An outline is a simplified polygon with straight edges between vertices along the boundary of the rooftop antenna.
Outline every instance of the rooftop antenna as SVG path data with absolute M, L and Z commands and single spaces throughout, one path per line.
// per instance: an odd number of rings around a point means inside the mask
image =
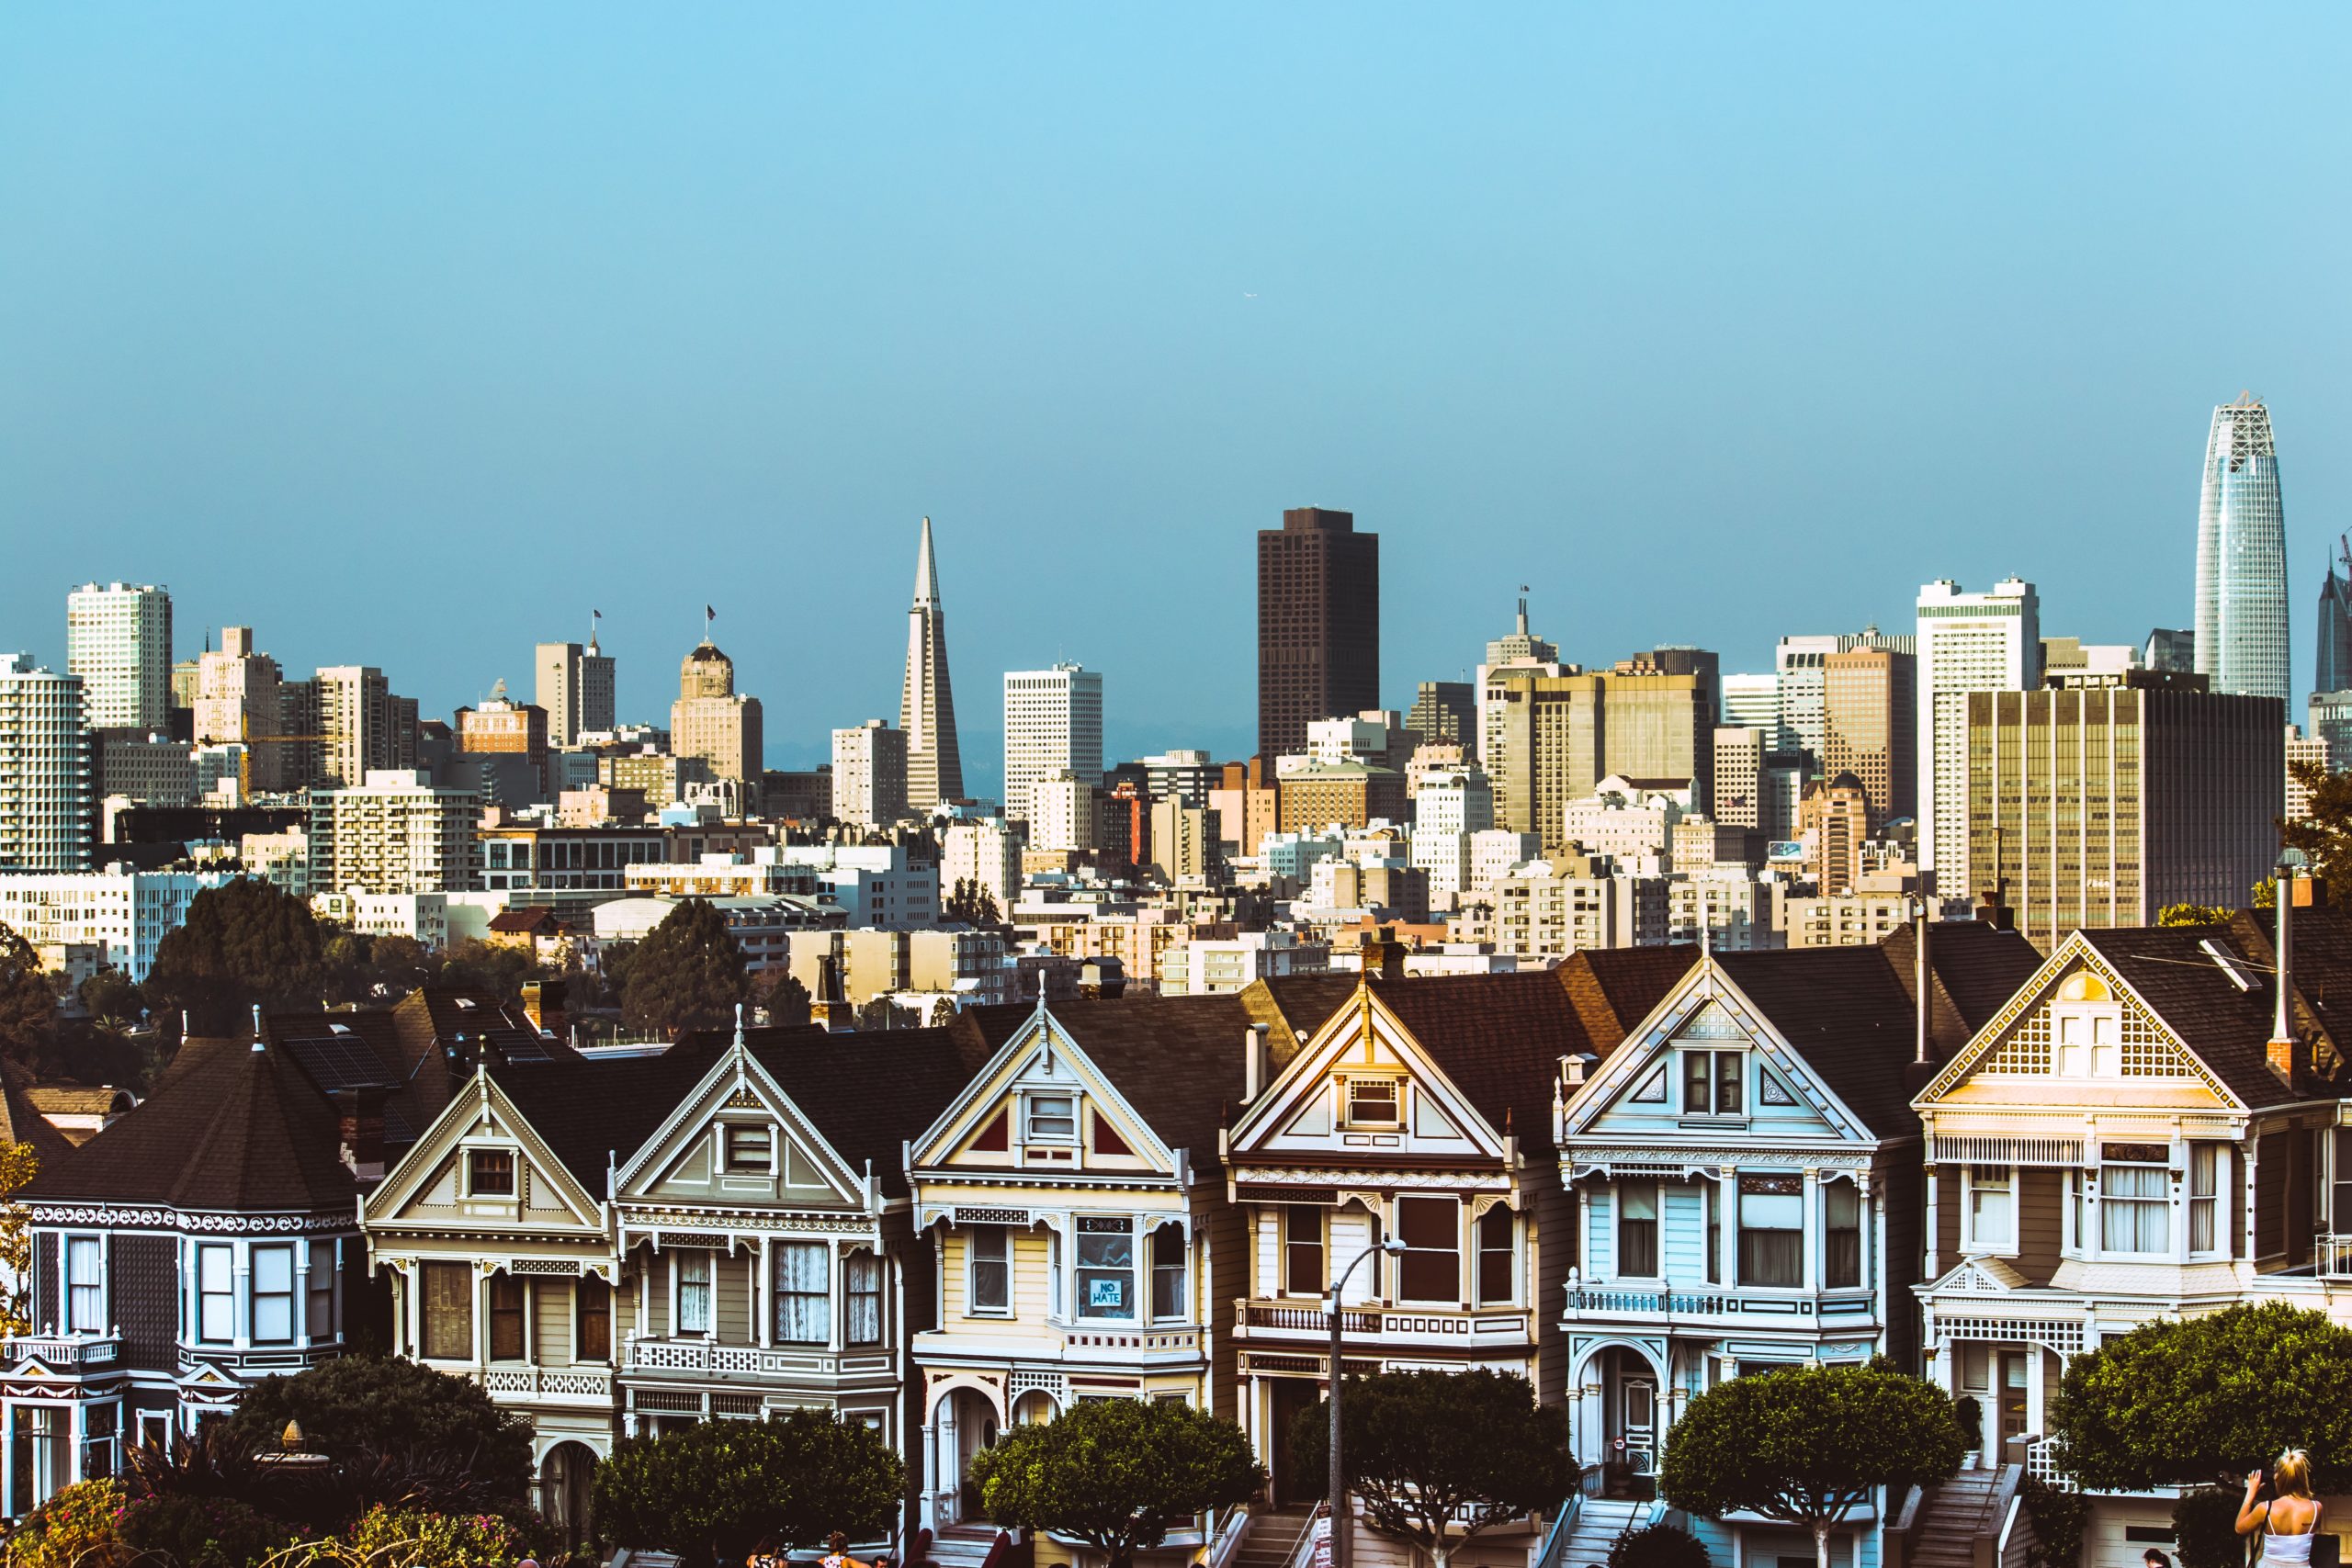
M 1516 629 L 1518 634 L 1523 637 L 1528 634 L 1528 621 L 1527 596 L 1530 592 L 1530 586 L 1522 582 L 1519 588 L 1520 596 L 1518 602 Z
M 705 622 L 702 641 L 706 645 L 711 642 L 710 632 L 712 623 L 715 619 L 715 608 L 707 603 L 704 612 Z

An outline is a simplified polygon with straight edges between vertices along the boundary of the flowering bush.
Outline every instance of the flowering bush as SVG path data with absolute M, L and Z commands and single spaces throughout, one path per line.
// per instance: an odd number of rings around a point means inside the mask
M 386 1508 L 373 1506 L 345 1535 L 288 1551 L 271 1561 L 284 1568 L 316 1568 L 322 1564 L 364 1565 L 368 1568 L 513 1568 L 525 1558 L 537 1555 L 540 1544 L 526 1527 L 494 1514 L 454 1515 Z
M 130 1497 L 122 1482 L 94 1479 L 66 1486 L 32 1512 L 8 1543 L 8 1568 L 94 1568 L 127 1558 L 131 1554 L 122 1547 L 119 1528 Z
M 119 1539 L 128 1546 L 154 1553 L 184 1568 L 250 1568 L 277 1549 L 296 1540 L 297 1529 L 232 1498 L 173 1495 L 146 1496 L 132 1501 L 119 1516 Z

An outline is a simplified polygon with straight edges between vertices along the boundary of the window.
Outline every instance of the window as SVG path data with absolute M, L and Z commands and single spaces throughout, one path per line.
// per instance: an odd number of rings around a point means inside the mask
M 798 1242 L 778 1245 L 775 1257 L 775 1336 L 779 1343 L 826 1344 L 831 1339 L 829 1247 L 824 1243 Z
M 1074 1142 L 1076 1135 L 1076 1104 L 1074 1096 L 1065 1094 L 1032 1095 L 1025 1101 L 1026 1129 L 1023 1141 L 1030 1143 L 1066 1144 Z
M 2163 1254 L 2170 1249 L 2167 1151 L 2163 1145 L 2106 1145 L 2099 1177 L 2100 1245 L 2102 1251 L 2129 1254 Z
M 577 1318 L 577 1359 L 590 1362 L 609 1360 L 611 1352 L 611 1287 L 600 1278 L 586 1276 L 579 1280 L 576 1289 Z
M 235 1337 L 232 1248 L 225 1244 L 200 1245 L 197 1249 L 198 1297 L 198 1338 L 209 1342 L 228 1342 Z
M 675 1253 L 676 1295 L 676 1331 L 681 1334 L 707 1334 L 711 1327 L 712 1255 L 707 1250 L 694 1249 Z
M 470 1360 L 473 1355 L 473 1337 L 471 1291 L 473 1269 L 466 1263 L 427 1262 L 422 1266 L 423 1350 L 427 1359 Z
M 1288 1294 L 1319 1296 L 1325 1293 L 1326 1282 L 1322 1209 L 1312 1205 L 1290 1204 L 1283 1209 L 1283 1291 Z
M 1134 1314 L 1135 1263 L 1133 1220 L 1124 1217 L 1080 1216 L 1078 1220 L 1077 1261 L 1078 1315 L 1083 1318 L 1132 1318 Z
M 1736 1116 L 1743 1112 L 1742 1053 L 1736 1052 L 1687 1051 L 1682 1053 L 1684 1070 L 1684 1114 L 1696 1116 L 1712 1115 Z
M 2015 1247 L 2014 1198 L 2009 1167 L 1969 1167 L 1965 1174 L 1967 1234 L 1962 1244 L 1972 1249 L 2006 1249 Z
M 1181 1319 L 1186 1313 L 1186 1246 L 1182 1226 L 1163 1224 L 1151 1233 L 1151 1316 L 1156 1320 Z
M 1481 1305 L 1509 1305 L 1515 1300 L 1516 1278 L 1512 1210 L 1498 1202 L 1481 1215 L 1477 1226 L 1477 1298 Z
M 1828 1288 L 1857 1288 L 1861 1283 L 1861 1242 L 1860 1193 L 1851 1182 L 1835 1181 L 1822 1187 L 1825 1238 L 1823 1283 Z
M 337 1243 L 329 1239 L 309 1242 L 310 1256 L 305 1333 L 314 1341 L 329 1340 L 334 1337 L 334 1297 Z
M 1705 1278 L 1709 1283 L 1720 1283 L 1722 1280 L 1722 1192 L 1719 1181 L 1708 1180 L 1703 1185 L 1706 1247 Z
M 2329 1215 L 2332 1234 L 2338 1236 L 2352 1236 L 2352 1127 L 2334 1129 Z
M 1395 1127 L 1401 1123 L 1399 1087 L 1397 1080 L 1387 1077 L 1360 1077 L 1347 1080 L 1345 1121 L 1351 1126 Z
M 845 1325 L 847 1343 L 855 1346 L 880 1344 L 882 1337 L 882 1306 L 883 1269 L 881 1258 L 872 1252 L 858 1252 L 844 1260 L 847 1321 Z
M 2192 1253 L 2211 1253 L 2217 1250 L 2218 1198 L 2222 1145 L 2209 1141 L 2192 1144 L 2189 1153 L 2189 1246 Z
M 1739 1178 L 1738 1217 L 1739 1281 L 1742 1285 L 1792 1287 L 1803 1284 L 1803 1178 L 1792 1176 L 1750 1176 Z
M 106 1331 L 101 1238 L 94 1236 L 72 1236 L 66 1240 L 66 1261 L 69 1332 L 100 1334 Z
M 1617 1273 L 1620 1277 L 1654 1278 L 1658 1276 L 1658 1191 L 1655 1181 L 1624 1181 L 1618 1186 L 1619 1216 L 1617 1228 L 1618 1245 Z
M 983 1224 L 968 1227 L 969 1282 L 968 1288 L 969 1312 L 977 1314 L 1006 1314 L 1010 1312 L 1011 1235 L 1005 1226 Z
M 772 1129 L 767 1124 L 729 1123 L 724 1130 L 724 1168 L 728 1172 L 765 1174 L 772 1170 Z
M 525 1355 L 525 1321 L 526 1292 L 523 1280 L 503 1274 L 492 1277 L 489 1323 L 490 1334 L 490 1355 L 492 1360 L 522 1360 Z
M 474 1197 L 514 1196 L 515 1192 L 514 1165 L 512 1151 L 478 1149 L 469 1153 L 469 1194 Z
M 1424 1303 L 1461 1303 L 1461 1204 L 1453 1198 L 1402 1197 L 1396 1201 L 1397 1232 L 1407 1249 L 1398 1260 L 1398 1299 Z
M 252 1340 L 255 1343 L 288 1344 L 293 1340 L 294 1303 L 293 1251 L 289 1246 L 254 1247 L 251 1253 L 253 1300 Z

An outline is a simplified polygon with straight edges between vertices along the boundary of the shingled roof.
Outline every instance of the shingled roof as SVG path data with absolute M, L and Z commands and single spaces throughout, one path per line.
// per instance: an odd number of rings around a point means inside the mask
M 243 1039 L 199 1038 L 185 1040 L 156 1092 L 87 1141 L 44 1166 L 20 1195 L 28 1201 L 147 1204 L 205 1212 L 275 1213 L 350 1212 L 359 1189 L 351 1171 L 341 1162 L 339 1117 L 328 1100 L 287 1054 Z
M 574 1055 L 568 1043 L 545 1038 L 519 1006 L 504 1003 L 492 992 L 434 985 L 421 987 L 390 1008 L 273 1013 L 263 1018 L 263 1034 L 272 1044 L 288 1044 L 332 1034 L 351 1035 L 382 1063 L 388 1091 L 385 1105 L 385 1138 L 388 1148 L 396 1152 L 413 1143 L 470 1076 L 485 1044 L 502 1053 L 523 1050 L 568 1059 Z
M 1713 954 L 1713 962 L 1805 1060 L 1826 1086 L 1882 1139 L 1916 1134 L 1919 1128 L 1905 1075 L 1917 1051 L 1916 949 L 1906 930 L 1883 944 Z M 2040 967 L 2042 958 L 2020 935 L 1982 925 L 1954 922 L 1937 925 L 1928 948 L 1937 992 L 1932 1011 L 1931 1060 L 1942 1061 L 1995 1014 Z

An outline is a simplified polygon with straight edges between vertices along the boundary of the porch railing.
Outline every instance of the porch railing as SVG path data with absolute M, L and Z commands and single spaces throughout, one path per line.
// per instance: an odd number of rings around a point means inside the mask
M 2318 1273 L 2324 1278 L 2352 1279 L 2352 1235 L 2318 1235 L 2314 1239 L 2315 1262 Z
M 1318 1308 L 1260 1305 L 1242 1301 L 1237 1303 L 1237 1327 L 1320 1333 L 1329 1335 L 1331 1314 Z M 1377 1311 L 1345 1309 L 1340 1314 L 1343 1334 L 1377 1335 L 1382 1328 L 1382 1314 Z
M 120 1359 L 122 1341 L 119 1335 L 68 1333 L 13 1337 L 6 1341 L 6 1356 L 10 1359 L 34 1359 L 52 1367 L 112 1365 Z
M 613 1373 L 608 1368 L 589 1366 L 560 1367 L 524 1366 L 487 1368 L 481 1374 L 484 1387 L 491 1393 L 526 1396 L 609 1399 L 613 1393 Z

